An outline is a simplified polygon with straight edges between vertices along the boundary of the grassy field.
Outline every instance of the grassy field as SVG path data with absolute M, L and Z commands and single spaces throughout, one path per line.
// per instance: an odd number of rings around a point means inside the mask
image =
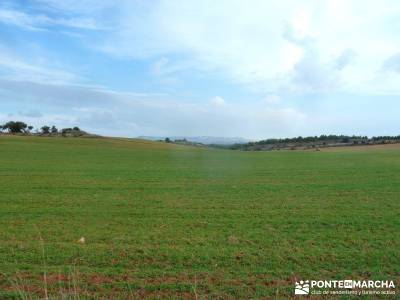
M 295 279 L 393 279 L 400 285 L 400 146 L 342 149 L 331 151 L 308 151 L 245 152 L 196 148 L 161 143 L 118 139 L 97 139 L 21 137 L 0 136 L 0 299 L 55 296 L 122 298 L 160 297 L 171 298 L 235 298 L 292 297 Z M 85 236 L 85 244 L 77 241 Z

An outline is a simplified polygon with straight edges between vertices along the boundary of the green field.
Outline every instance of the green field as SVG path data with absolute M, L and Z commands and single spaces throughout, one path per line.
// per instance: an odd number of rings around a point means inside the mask
M 161 143 L 119 139 L 93 138 L 59 138 L 0 136 L 0 298 L 49 297 L 102 297 L 116 299 L 149 297 L 180 298 L 234 298 L 293 297 L 293 282 L 298 279 L 374 279 L 395 280 L 400 285 L 400 146 L 372 147 L 315 151 L 246 152 L 197 148 Z M 77 241 L 85 236 L 85 244 Z

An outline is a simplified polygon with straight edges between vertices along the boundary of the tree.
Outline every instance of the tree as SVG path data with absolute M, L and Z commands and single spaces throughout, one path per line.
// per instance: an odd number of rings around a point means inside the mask
M 50 132 L 50 127 L 46 125 L 42 127 L 41 126 L 42 134 L 49 134 Z
M 72 132 L 72 128 L 64 128 L 62 129 L 61 130 L 61 134 L 64 138 L 65 137 Z
M 78 127 L 73 127 L 73 130 L 76 131 L 80 131 L 80 128 Z
M 24 131 L 29 134 L 32 132 L 32 131 L 34 127 L 30 125 L 26 128 L 28 129 Z
M 17 121 L 10 121 L 8 122 L 2 126 L 3 130 L 7 130 L 11 133 L 19 133 L 26 132 L 27 124 L 23 122 Z
M 165 142 L 168 143 L 172 142 L 171 141 L 170 138 L 166 137 L 168 138 L 165 138 Z
M 51 133 L 54 134 L 58 133 L 58 129 L 53 125 L 51 128 Z
M 62 134 L 64 134 L 72 132 L 72 128 L 63 128 L 61 131 Z

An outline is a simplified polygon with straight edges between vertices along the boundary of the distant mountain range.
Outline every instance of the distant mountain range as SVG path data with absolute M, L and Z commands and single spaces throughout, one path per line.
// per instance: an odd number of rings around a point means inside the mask
M 238 143 L 247 143 L 251 141 L 249 140 L 238 137 L 222 137 L 202 136 L 168 136 L 168 137 L 171 141 L 180 140 L 186 139 L 187 141 L 195 143 L 199 143 L 207 145 L 213 144 L 220 145 L 232 145 Z M 161 140 L 165 140 L 166 136 L 165 137 L 157 136 L 140 136 L 137 138 L 142 139 L 156 141 Z

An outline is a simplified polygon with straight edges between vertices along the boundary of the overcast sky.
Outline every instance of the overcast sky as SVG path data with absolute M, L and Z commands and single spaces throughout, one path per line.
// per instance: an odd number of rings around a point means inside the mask
M 143 135 L 168 136 L 218 136 L 256 138 L 328 134 L 400 135 L 400 1 L 336 0 L 329 1 L 239 0 L 181 0 L 150 1 L 118 0 L 1 0 L 0 5 L 0 123 L 10 120 L 22 120 L 35 126 L 52 125 L 63 127 L 79 126 L 88 131 L 105 135 L 133 137 Z

